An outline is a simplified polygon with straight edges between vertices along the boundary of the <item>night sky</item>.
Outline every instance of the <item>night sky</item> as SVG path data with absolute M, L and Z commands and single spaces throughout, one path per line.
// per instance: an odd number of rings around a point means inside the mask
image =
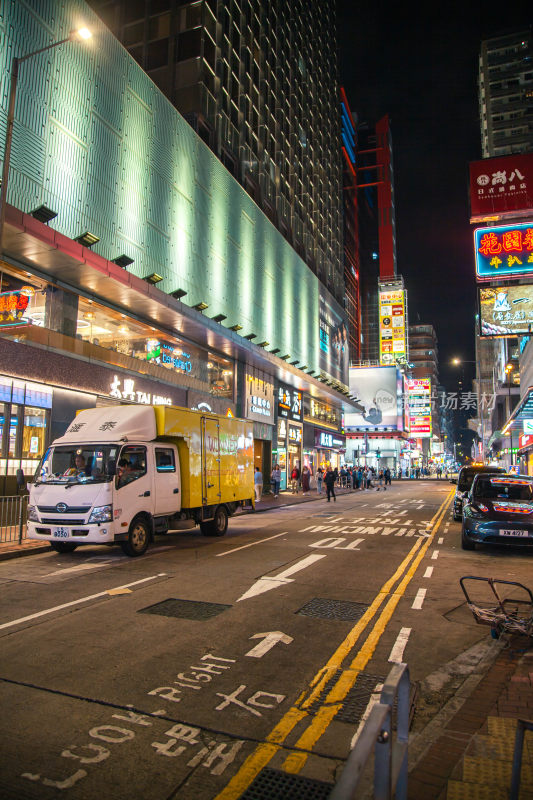
M 390 116 L 393 146 L 398 271 L 404 278 L 408 289 L 409 323 L 434 323 L 439 340 L 440 380 L 452 390 L 458 375 L 448 364 L 455 355 L 474 360 L 474 319 L 476 304 L 472 236 L 473 227 L 469 222 L 468 187 L 468 162 L 482 157 L 478 106 L 477 73 L 481 39 L 530 25 L 530 3 L 450 2 L 430 11 L 425 4 L 372 0 L 366 3 L 338 0 L 338 21 L 340 56 L 340 81 L 359 120 L 373 123 L 386 113 Z M 467 380 L 473 373 L 473 365 L 465 367 Z

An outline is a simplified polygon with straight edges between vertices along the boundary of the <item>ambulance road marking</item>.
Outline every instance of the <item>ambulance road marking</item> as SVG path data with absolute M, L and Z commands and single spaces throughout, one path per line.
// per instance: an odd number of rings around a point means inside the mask
M 293 565 L 278 575 L 273 577 L 263 576 L 242 595 L 238 598 L 236 602 L 256 596 L 275 588 L 286 585 L 295 579 L 287 577 L 307 567 L 327 556 L 323 555 L 311 555 Z
M 216 557 L 222 557 L 231 554 L 240 550 L 248 548 L 267 541 L 278 538 L 281 536 L 287 535 L 288 532 L 282 532 L 282 533 L 260 540 L 241 546 L 232 549 L 222 553 L 216 554 Z
M 141 579 L 137 581 L 108 590 L 105 590 L 96 594 L 77 599 L 64 604 L 47 609 L 6 623 L 0 624 L 0 630 L 14 626 L 64 609 L 70 607 L 96 599 L 107 596 L 111 593 L 115 593 L 119 590 L 129 589 L 130 587 L 139 585 L 158 578 L 166 576 L 166 573 L 160 573 L 156 575 Z
M 397 663 L 401 663 L 403 658 L 403 654 L 409 638 L 412 629 L 410 628 L 403 627 L 400 631 L 388 659 L 388 662 Z
M 347 694 L 355 683 L 357 676 L 366 666 L 374 652 L 379 640 L 427 551 L 431 542 L 431 537 L 425 540 L 418 538 L 391 578 L 384 584 L 363 616 L 354 626 L 325 665 L 315 675 L 297 700 L 265 738 L 246 759 L 240 768 L 213 800 L 238 800 L 262 769 L 267 766 L 284 745 L 287 738 L 297 725 L 305 720 L 309 726 L 303 737 L 298 740 L 297 748 L 309 744 L 309 753 L 324 733 L 341 706 Z M 363 632 L 376 615 L 384 602 L 385 606 L 375 621 L 367 639 L 322 703 L 318 713 L 310 717 L 309 706 L 316 700 L 320 700 L 324 687 L 349 656 Z M 442 503 L 432 521 L 432 537 L 438 529 L 453 497 L 453 489 Z M 308 753 L 299 753 L 295 751 L 291 754 L 297 758 L 288 765 L 285 763 L 282 768 L 293 773 L 299 772 L 307 762 Z
M 412 609 L 417 610 L 421 610 L 427 591 L 428 590 L 424 588 L 419 589 L 411 607 Z
M 260 658 L 271 649 L 279 642 L 286 644 L 292 643 L 293 638 L 280 631 L 273 631 L 265 633 L 257 633 L 248 638 L 255 639 L 260 638 L 264 639 L 252 649 L 244 655 L 248 657 Z

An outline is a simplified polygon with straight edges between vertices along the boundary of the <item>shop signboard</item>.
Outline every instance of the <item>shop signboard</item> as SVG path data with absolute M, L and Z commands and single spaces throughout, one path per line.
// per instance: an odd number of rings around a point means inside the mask
M 315 429 L 314 436 L 315 434 L 315 447 L 326 449 L 345 449 L 346 445 L 346 438 L 335 434 Z
M 282 383 L 278 384 L 278 418 L 282 418 L 299 422 L 303 422 L 303 415 L 302 392 Z
M 325 288 L 320 287 L 319 302 L 319 364 L 321 370 L 342 383 L 347 384 L 349 361 L 348 338 L 346 322 L 340 312 L 340 306 L 333 304 L 331 297 Z
M 519 434 L 519 450 L 533 445 L 533 434 L 524 434 Z
M 492 221 L 509 217 L 516 217 L 518 213 L 533 210 L 533 153 L 525 153 L 487 159 L 470 163 L 470 188 L 471 222 L 480 222 L 490 217 Z
M 520 224 L 483 227 L 474 229 L 474 239 L 476 274 L 477 280 L 497 280 L 513 277 L 527 276 L 533 274 L 533 219 Z
M 29 293 L 34 291 L 32 287 L 24 287 L 20 290 L 0 293 L 0 327 L 12 326 L 14 325 L 27 324 L 28 320 L 24 316 L 28 306 L 31 294 Z
M 350 393 L 356 398 L 358 403 L 364 407 L 362 412 L 345 414 L 345 430 L 355 429 L 364 430 L 399 430 L 403 429 L 401 411 L 401 383 L 398 379 L 399 372 L 395 366 L 382 366 L 378 367 L 350 367 L 349 376 Z
M 480 333 L 481 337 L 513 337 L 530 334 L 533 329 L 533 284 L 523 284 L 521 285 L 508 285 L 479 287 Z
M 406 335 L 405 290 L 401 289 L 390 290 L 380 289 L 379 294 L 379 325 L 380 347 L 380 365 L 395 365 L 397 360 L 405 359 L 407 354 Z
M 523 419 L 523 433 L 526 434 L 533 434 L 533 419 L 529 419 L 525 418 L 527 419 Z
M 262 376 L 247 373 L 245 380 L 245 412 L 246 418 L 260 422 L 270 424 L 274 424 L 274 386 L 273 382 L 266 379 Z
M 408 414 L 408 424 L 410 434 L 418 439 L 427 438 L 431 438 L 432 432 L 431 403 L 431 378 L 423 378 L 421 379 L 406 379 L 407 410 Z

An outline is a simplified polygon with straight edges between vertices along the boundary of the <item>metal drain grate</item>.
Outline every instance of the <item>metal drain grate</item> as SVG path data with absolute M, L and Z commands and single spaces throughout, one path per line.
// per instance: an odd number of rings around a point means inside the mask
M 349 601 L 334 600 L 318 598 L 314 598 L 303 606 L 297 613 L 301 615 L 325 619 L 333 619 L 345 621 L 358 621 L 364 614 L 369 606 L 366 604 Z
M 216 616 L 232 606 L 206 602 L 170 598 L 138 611 L 140 613 L 155 614 L 157 615 L 195 620 L 206 620 Z
M 264 768 L 257 776 L 245 792 L 241 795 L 240 800 L 327 800 L 333 788 L 333 784 L 311 779 L 269 768 Z
M 354 724 L 359 723 L 368 705 L 371 696 L 375 690 L 378 684 L 383 684 L 385 679 L 381 676 L 373 675 L 364 673 L 360 673 L 357 677 L 355 685 L 349 692 L 340 710 L 336 714 L 335 719 L 339 721 Z

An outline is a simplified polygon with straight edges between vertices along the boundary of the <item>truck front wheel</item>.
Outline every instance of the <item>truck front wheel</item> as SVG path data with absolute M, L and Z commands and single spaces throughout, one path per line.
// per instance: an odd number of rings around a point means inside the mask
M 213 519 L 207 522 L 200 523 L 200 528 L 203 535 L 208 536 L 222 536 L 226 533 L 228 525 L 228 512 L 224 506 L 218 506 L 215 512 Z
M 146 519 L 140 517 L 133 520 L 130 526 L 127 540 L 121 543 L 122 550 L 127 555 L 131 557 L 135 557 L 143 555 L 146 551 L 150 540 L 150 530 L 149 525 Z

